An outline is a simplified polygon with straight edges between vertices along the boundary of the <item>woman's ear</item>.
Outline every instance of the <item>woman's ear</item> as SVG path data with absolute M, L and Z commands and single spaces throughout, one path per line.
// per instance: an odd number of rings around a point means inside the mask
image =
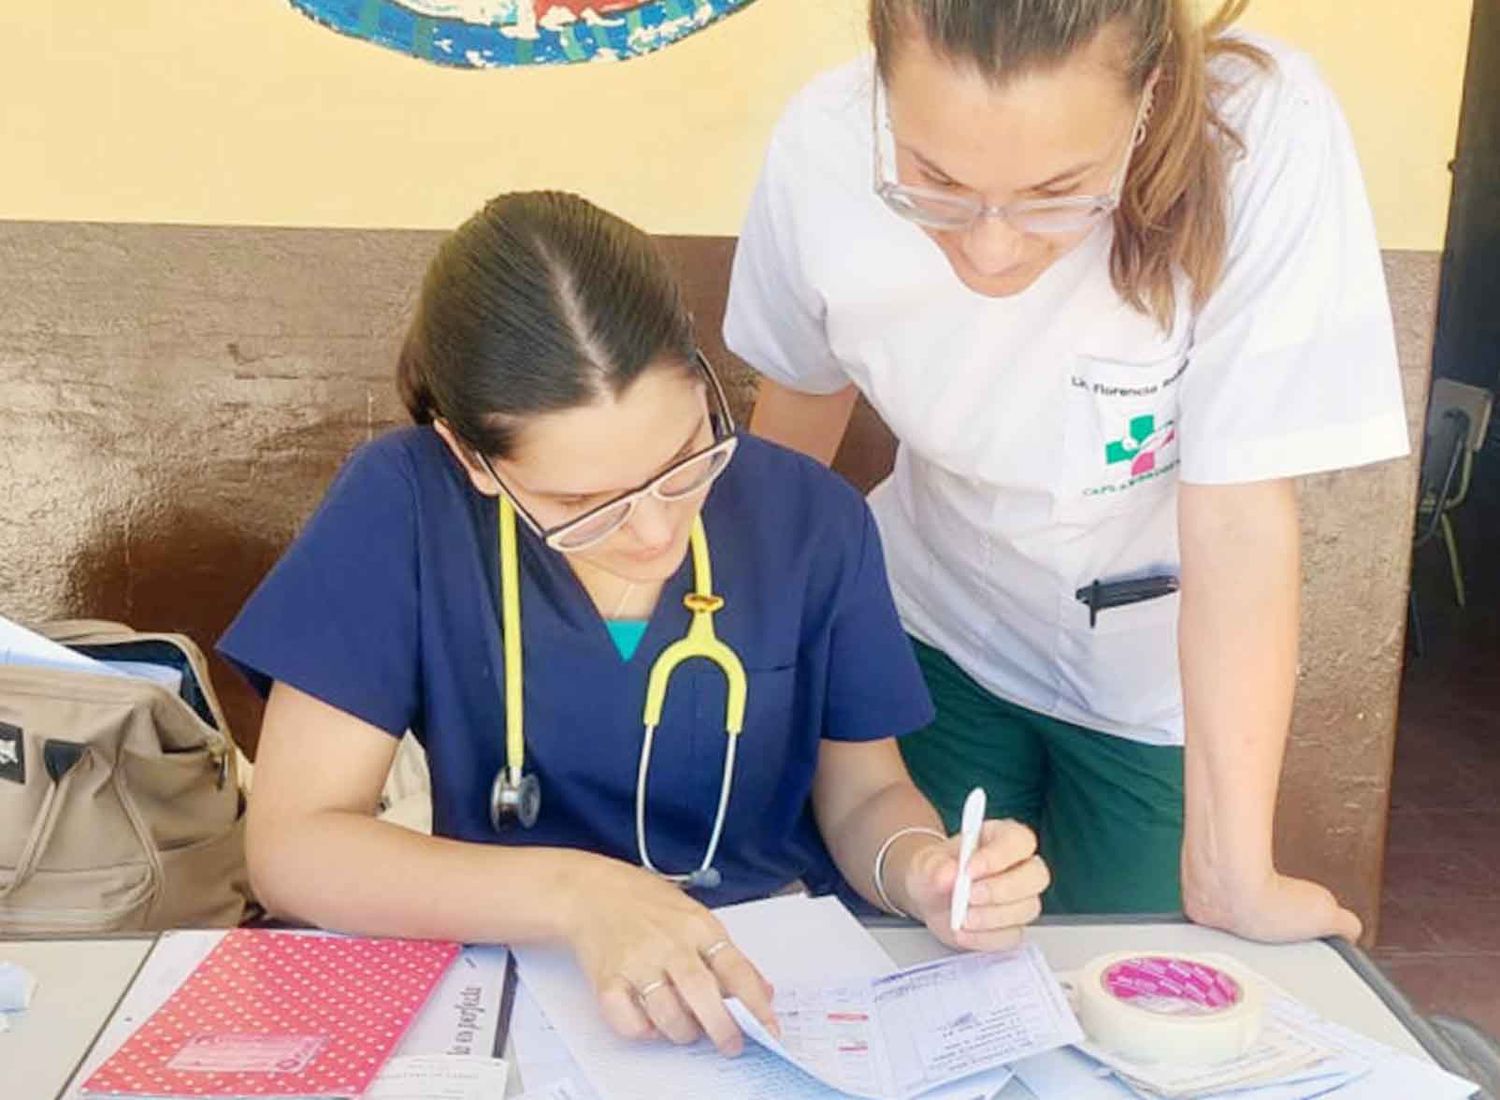
M 434 420 L 432 426 L 469 477 L 471 483 L 477 491 L 486 496 L 498 497 L 500 489 L 493 477 L 472 449 L 460 440 L 447 423 L 442 420 Z

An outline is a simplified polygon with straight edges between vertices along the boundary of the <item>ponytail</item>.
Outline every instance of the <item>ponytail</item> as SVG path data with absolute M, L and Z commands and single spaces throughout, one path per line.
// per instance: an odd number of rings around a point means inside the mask
M 1248 0 L 1230 0 L 1206 23 L 1198 25 L 1188 0 L 1175 0 L 1159 55 L 1151 111 L 1115 216 L 1116 230 L 1110 273 L 1120 297 L 1170 331 L 1176 320 L 1178 272 L 1186 278 L 1194 311 L 1202 307 L 1220 283 L 1227 256 L 1229 209 L 1228 179 L 1232 160 L 1244 153 L 1242 140 L 1217 109 L 1225 89 L 1211 73 L 1211 61 L 1222 55 L 1236 55 L 1263 67 L 1271 64 L 1264 52 L 1241 39 L 1226 37 L 1224 33 L 1246 7 Z

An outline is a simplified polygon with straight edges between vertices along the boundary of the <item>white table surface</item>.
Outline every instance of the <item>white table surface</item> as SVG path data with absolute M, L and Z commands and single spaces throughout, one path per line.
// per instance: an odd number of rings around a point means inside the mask
M 60 1093 L 113 1010 L 151 946 L 151 938 L 90 940 L 25 940 L 0 942 L 0 960 L 18 963 L 36 975 L 40 985 L 30 1011 L 13 1019 L 10 1031 L 0 1033 L 0 1095 L 7 1100 L 52 1100 Z M 1114 925 L 1040 925 L 1029 932 L 1056 970 L 1070 970 L 1107 951 L 1144 949 L 1231 954 L 1326 1017 L 1403 1051 L 1427 1059 L 1423 1047 L 1366 983 L 1335 950 L 1321 942 L 1271 947 L 1244 942 L 1223 934 L 1184 924 L 1122 924 Z M 871 931 L 900 966 L 909 965 L 941 954 L 944 950 L 920 928 L 877 927 Z
M 152 937 L 133 939 L 0 941 L 0 961 L 16 962 L 32 973 L 39 983 L 29 1011 L 11 1017 L 9 1030 L 0 1034 L 0 1095 L 10 1100 L 50 1100 L 63 1090 L 77 1065 L 111 1014 L 152 945 Z

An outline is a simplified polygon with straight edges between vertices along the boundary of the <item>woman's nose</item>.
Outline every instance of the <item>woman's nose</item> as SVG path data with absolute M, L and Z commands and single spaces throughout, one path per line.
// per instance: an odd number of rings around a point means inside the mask
M 641 550 L 647 553 L 667 549 L 674 537 L 676 528 L 673 506 L 650 495 L 646 495 L 635 504 L 628 525 Z
M 1026 254 L 1028 237 L 1016 230 L 1002 217 L 984 215 L 962 235 L 961 250 L 972 268 L 981 275 L 991 276 L 1001 274 L 1019 264 Z

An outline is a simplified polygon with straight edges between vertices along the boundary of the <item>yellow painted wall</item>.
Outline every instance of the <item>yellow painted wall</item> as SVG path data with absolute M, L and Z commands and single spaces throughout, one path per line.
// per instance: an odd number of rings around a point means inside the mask
M 657 232 L 730 233 L 736 231 L 770 127 L 783 101 L 811 75 L 862 48 L 863 0 L 765 0 L 663 53 L 623 64 L 515 71 L 452 72 L 328 32 L 276 0 L 131 0 L 121 3 L 10 3 L 0 49 L 0 218 L 333 226 L 443 227 L 457 222 L 487 195 L 504 189 L 553 185 L 578 190 Z M 1246 24 L 1293 40 L 1319 58 L 1352 119 L 1386 247 L 1438 249 L 1443 238 L 1471 0 L 1426 0 L 1415 17 L 1409 0 L 1258 0 Z
M 1441 249 L 1445 236 L 1451 184 L 1448 164 L 1454 156 L 1472 9 L 1471 0 L 1253 0 L 1242 24 L 1280 37 L 1312 53 L 1340 97 L 1351 125 L 1366 177 L 1383 245 L 1388 248 Z

